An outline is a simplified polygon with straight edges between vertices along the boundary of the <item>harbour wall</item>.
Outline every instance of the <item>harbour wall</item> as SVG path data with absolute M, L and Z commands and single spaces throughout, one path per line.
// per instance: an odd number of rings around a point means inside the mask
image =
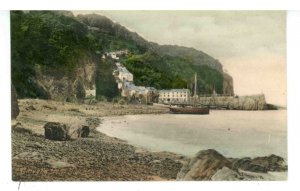
M 269 109 L 268 105 L 265 98 L 264 94 L 258 94 L 260 95 L 240 96 L 200 96 L 196 98 L 191 98 L 192 100 L 191 101 L 197 104 L 208 106 L 212 108 L 221 109 L 242 110 L 264 110 Z

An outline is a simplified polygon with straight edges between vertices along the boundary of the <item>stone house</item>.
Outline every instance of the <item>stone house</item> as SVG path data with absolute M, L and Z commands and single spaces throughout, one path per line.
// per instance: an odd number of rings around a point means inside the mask
M 124 81 L 133 82 L 133 74 L 128 71 L 125 67 L 118 67 L 118 78 L 122 81 Z
M 88 97 L 96 97 L 96 89 L 89 89 L 85 90 L 85 96 Z
M 189 102 L 190 98 L 190 90 L 188 89 L 171 89 L 169 90 L 161 90 L 159 91 L 159 95 L 158 102 L 161 103 L 185 103 Z

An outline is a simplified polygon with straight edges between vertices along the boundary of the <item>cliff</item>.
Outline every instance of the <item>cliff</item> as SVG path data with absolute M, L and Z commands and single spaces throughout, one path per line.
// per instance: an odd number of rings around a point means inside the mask
M 223 94 L 226 95 L 233 96 L 234 94 L 233 82 L 233 78 L 228 74 L 224 72 L 223 75 L 224 78 L 223 83 Z
M 130 68 L 135 77 L 134 82 L 138 85 L 151 86 L 161 89 L 193 87 L 193 73 L 198 72 L 198 88 L 201 93 L 211 93 L 214 87 L 219 94 L 225 93 L 233 95 L 232 77 L 223 73 L 222 65 L 218 60 L 201 51 L 185 47 L 165 45 L 159 45 L 144 39 L 136 33 L 130 31 L 123 26 L 103 16 L 97 15 L 79 15 L 75 17 L 72 12 L 62 11 L 11 11 L 11 22 L 12 80 L 19 98 L 36 98 L 75 101 L 84 97 L 84 90 L 97 88 L 96 94 L 98 98 L 106 97 L 110 99 L 118 95 L 112 76 L 113 67 L 101 59 L 101 55 L 106 52 L 128 49 L 130 53 L 128 57 L 123 57 L 121 61 Z
M 86 95 L 80 96 L 85 90 L 92 89 L 96 89 L 96 61 L 88 57 L 83 57 L 79 62 L 81 63 L 68 75 L 62 75 L 51 73 L 44 72 L 36 69 L 36 76 L 35 81 L 42 90 L 49 97 L 47 98 L 59 101 L 69 101 L 73 102 L 78 100 L 82 100 Z

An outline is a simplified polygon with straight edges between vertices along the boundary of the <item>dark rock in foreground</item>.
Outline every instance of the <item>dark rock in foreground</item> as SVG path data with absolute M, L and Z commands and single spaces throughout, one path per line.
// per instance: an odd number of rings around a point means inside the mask
M 271 155 L 269 156 L 261 157 L 257 157 L 253 159 L 247 158 L 245 158 L 239 159 L 233 162 L 233 169 L 239 169 L 247 171 L 255 172 L 259 172 L 266 173 L 269 171 L 285 171 L 287 170 L 287 166 L 283 158 L 275 155 Z
M 20 109 L 19 111 L 17 96 L 15 88 L 12 84 L 11 87 L 11 118 L 14 119 L 19 115 Z
M 207 149 L 209 150 L 205 150 L 198 152 L 194 158 L 190 160 L 190 162 L 183 166 L 181 170 L 178 174 L 177 176 L 177 180 L 210 180 L 213 175 L 220 169 L 224 167 L 226 167 L 230 168 L 231 166 L 231 162 L 222 155 L 216 151 L 212 149 Z
M 223 168 L 217 171 L 211 178 L 211 180 L 218 181 L 222 180 L 223 181 L 231 181 L 242 180 L 244 179 L 242 175 L 237 171 L 231 169 L 227 167 L 223 167 Z
M 283 158 L 279 156 L 272 154 L 272 155 L 264 157 L 257 157 L 252 160 L 253 165 L 254 164 L 258 164 L 267 168 L 269 172 L 270 171 L 285 171 L 287 170 L 287 166 Z
M 268 169 L 267 167 L 260 164 L 254 163 L 253 162 L 251 159 L 252 158 L 247 157 L 245 158 L 239 159 L 234 162 L 233 163 L 232 168 L 238 170 L 236 169 L 241 169 L 246 171 L 257 172 L 267 173 Z
M 180 171 L 177 176 L 177 180 L 214 180 L 218 181 L 222 180 L 267 180 L 266 179 L 274 180 L 273 176 L 267 173 L 270 171 L 275 171 L 279 172 L 287 170 L 287 166 L 283 158 L 275 155 L 272 155 L 264 157 L 257 157 L 253 159 L 247 157 L 239 159 L 228 159 L 213 149 L 209 149 L 198 152 L 195 157 L 191 159 L 188 163 L 184 165 Z
M 85 138 L 89 136 L 90 130 L 89 126 L 87 126 L 83 125 L 82 127 L 77 129 L 77 134 L 79 138 L 81 138 L 79 137 Z
M 45 134 L 45 138 L 47 139 L 61 141 L 65 141 L 70 139 L 69 131 L 69 127 L 67 125 L 55 122 L 49 122 L 44 125 Z

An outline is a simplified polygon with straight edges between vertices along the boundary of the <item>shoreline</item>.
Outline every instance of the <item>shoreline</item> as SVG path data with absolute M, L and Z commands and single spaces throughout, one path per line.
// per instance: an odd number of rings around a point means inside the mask
M 168 109 L 154 106 L 134 105 L 124 105 L 100 102 L 94 105 L 67 103 L 46 100 L 28 99 L 19 100 L 20 114 L 16 120 L 12 121 L 13 125 L 17 123 L 21 123 L 21 127 L 29 130 L 31 132 L 20 132 L 13 129 L 12 134 L 12 171 L 14 181 L 39 181 L 70 180 L 75 181 L 106 180 L 156 180 L 160 181 L 175 180 L 178 173 L 184 164 L 187 164 L 190 159 L 189 157 L 171 152 L 153 152 L 138 146 L 134 146 L 121 139 L 109 136 L 95 129 L 102 121 L 101 117 L 119 117 L 124 115 L 147 114 L 164 114 L 168 112 Z M 50 121 L 64 123 L 70 125 L 70 133 L 82 125 L 89 125 L 92 130 L 89 138 L 76 138 L 73 136 L 71 141 L 51 141 L 44 138 L 43 124 Z
M 180 154 L 190 157 L 192 157 L 200 150 L 209 149 L 215 149 L 227 157 L 257 157 L 271 154 L 275 154 L 287 159 L 287 155 L 285 147 L 287 130 L 284 124 L 285 119 L 279 120 L 280 117 L 285 115 L 285 111 L 270 111 L 266 112 L 262 111 L 254 111 L 245 113 L 238 111 L 219 111 L 212 111 L 210 115 L 205 116 L 189 115 L 180 115 L 164 114 L 156 115 L 152 114 L 144 115 L 132 115 L 104 117 L 103 122 L 97 129 L 101 132 L 111 136 L 126 140 L 130 144 L 156 151 L 163 150 Z M 252 137 L 257 137 L 254 142 Z M 264 128 L 259 128 L 264 124 Z M 274 122 L 273 118 L 278 119 Z
M 19 100 L 20 113 L 16 120 L 11 121 L 13 126 L 20 126 L 12 128 L 12 177 L 13 181 L 60 181 L 64 180 L 79 181 L 89 181 L 94 180 L 98 181 L 125 180 L 136 181 L 153 180 L 162 181 L 175 180 L 177 175 L 183 164 L 187 161 L 187 157 L 178 154 L 167 152 L 151 152 L 147 150 L 130 145 L 126 141 L 103 134 L 95 129 L 101 122 L 101 117 L 106 116 L 119 116 L 129 114 L 151 113 L 154 114 L 165 113 L 167 109 L 148 106 L 124 105 L 105 103 L 101 103 L 93 105 L 66 103 L 62 104 L 59 102 L 44 100 L 30 99 Z M 88 124 L 91 128 L 91 132 L 89 138 L 77 138 L 73 135 L 70 141 L 53 141 L 45 139 L 43 125 L 50 121 L 64 123 L 70 125 L 70 132 L 74 131 L 79 126 Z M 112 111 L 107 108 L 116 110 Z

